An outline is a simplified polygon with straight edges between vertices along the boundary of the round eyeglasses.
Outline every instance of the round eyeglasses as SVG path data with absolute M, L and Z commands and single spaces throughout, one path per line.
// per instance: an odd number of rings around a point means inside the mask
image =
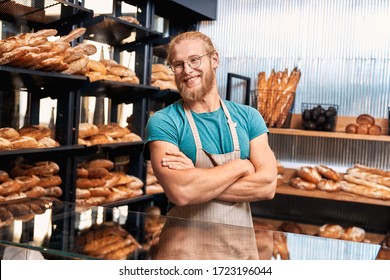
M 201 58 L 208 55 L 212 54 L 213 52 L 212 53 L 208 53 L 200 56 L 197 56 L 197 55 L 189 57 L 187 61 L 176 61 L 172 62 L 169 66 L 171 69 L 175 74 L 179 74 L 183 72 L 185 62 L 191 69 L 195 69 L 201 66 Z

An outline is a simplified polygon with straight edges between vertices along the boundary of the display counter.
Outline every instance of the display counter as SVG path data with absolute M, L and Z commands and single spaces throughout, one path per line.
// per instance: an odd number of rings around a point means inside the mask
M 192 221 L 159 215 L 155 207 L 151 207 L 144 213 L 129 211 L 125 205 L 117 208 L 101 207 L 83 207 L 70 203 L 40 198 L 42 199 L 27 199 L 0 203 L 1 225 L 0 255 L 2 260 L 19 259 L 54 259 L 58 260 L 75 259 L 149 260 L 156 259 L 259 259 L 277 260 L 281 259 L 300 260 L 364 260 L 389 259 L 388 245 L 385 241 L 378 244 L 347 241 L 308 235 L 248 228 L 223 224 Z

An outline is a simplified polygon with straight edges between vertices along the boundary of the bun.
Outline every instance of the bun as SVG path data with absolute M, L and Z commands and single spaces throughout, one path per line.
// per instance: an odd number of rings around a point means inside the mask
M 98 132 L 98 128 L 96 125 L 88 123 L 80 123 L 78 127 L 79 131 L 79 138 L 81 138 L 83 139 L 97 134 Z
M 89 189 L 86 189 L 76 188 L 76 199 L 85 199 L 91 197 L 91 193 Z
M 357 130 L 356 133 L 359 134 L 368 134 L 369 130 L 369 125 L 365 124 L 360 124 L 357 126 Z
M 47 148 L 56 147 L 60 146 L 59 142 L 58 142 L 50 137 L 48 136 L 43 138 L 42 137 L 39 141 L 38 139 L 38 145 L 42 147 L 43 148 Z
M 343 229 L 340 225 L 334 224 L 325 224 L 319 228 L 319 230 L 318 235 L 321 237 L 332 238 L 336 239 L 340 239 L 342 235 L 344 230 Z
M 356 123 L 360 125 L 366 125 L 370 126 L 375 124 L 375 120 L 371 115 L 367 114 L 362 114 L 358 116 L 356 120 Z
M 316 184 L 309 182 L 304 180 L 299 177 L 295 177 L 297 178 L 291 178 L 290 181 L 290 185 L 298 189 L 309 190 L 315 190 L 316 188 Z
M 85 55 L 90 56 L 90 55 L 94 55 L 97 51 L 97 49 L 95 45 L 91 44 L 84 43 L 80 43 L 73 48 L 76 49 L 81 49 Z
M 13 149 L 13 147 L 11 141 L 10 141 L 7 139 L 0 137 L 0 150 L 9 150 Z
M 40 186 L 35 186 L 29 190 L 24 192 L 27 197 L 32 198 L 38 198 L 46 195 L 46 189 Z
M 95 134 L 97 135 L 93 135 L 85 139 L 86 141 L 87 139 L 90 144 L 91 145 L 96 145 L 112 143 L 114 142 L 113 138 L 107 135 L 103 134 Z
M 339 183 L 331 180 L 323 179 L 318 183 L 317 184 L 317 189 L 325 191 L 333 192 L 338 191 L 342 188 L 341 187 Z
M 15 177 L 15 180 L 22 185 L 20 191 L 25 191 L 30 189 L 34 187 L 39 183 L 40 179 L 38 176 L 34 175 L 29 175 L 31 176 L 21 176 Z
M 20 136 L 18 132 L 13 128 L 9 127 L 3 127 L 5 128 L 0 128 L 0 137 L 6 139 L 11 140 L 19 137 Z
M 94 71 L 99 73 L 103 75 L 106 75 L 107 73 L 106 66 L 105 68 L 104 64 L 99 61 L 91 60 L 90 59 L 87 65 L 87 66 L 90 71 Z
M 9 178 L 9 176 L 7 172 L 2 170 L 0 170 L 0 183 L 7 181 Z
M 77 178 L 87 178 L 88 176 L 88 170 L 86 168 L 78 167 L 77 170 Z
M 109 173 L 109 172 L 106 168 L 100 167 L 90 167 L 88 168 L 87 169 L 88 173 L 88 177 L 91 178 L 102 178 L 108 175 Z
M 40 179 L 38 185 L 43 187 L 45 188 L 50 187 L 57 186 L 61 185 L 62 181 L 61 177 L 57 175 L 52 175 L 54 176 L 42 177 Z
M 38 142 L 33 138 L 28 136 L 21 136 L 17 138 L 16 138 L 11 141 L 12 149 L 23 149 L 38 148 L 39 146 Z
M 124 136 L 130 133 L 130 130 L 126 127 L 121 127 L 119 124 L 115 123 L 111 123 L 109 124 L 103 125 L 99 127 L 98 132 L 99 130 L 99 134 L 103 134 L 112 138 L 119 138 Z
M 368 133 L 368 134 L 373 135 L 381 135 L 382 133 L 382 129 L 380 126 L 376 125 L 373 125 L 369 128 Z
M 95 187 L 100 187 L 104 186 L 105 182 L 105 180 L 100 178 L 91 179 L 85 178 L 77 178 L 76 181 L 76 187 L 79 188 L 85 189 Z
M 105 159 L 94 159 L 96 160 L 92 160 L 83 164 L 82 163 L 82 167 L 87 168 L 96 168 L 100 167 L 104 168 L 108 170 L 112 170 L 114 168 L 114 164 L 111 160 Z
M 45 188 L 46 193 L 45 196 L 54 197 L 60 197 L 62 194 L 62 189 L 58 186 L 55 186 L 51 187 Z
M 297 175 L 302 179 L 308 182 L 310 182 L 316 184 L 322 179 L 321 175 L 320 174 L 317 170 L 316 168 L 309 166 L 306 166 L 302 167 L 298 170 Z
M 356 124 L 348 124 L 345 129 L 345 132 L 351 134 L 356 134 L 357 132 L 358 125 Z
M 341 237 L 341 239 L 346 240 L 358 242 L 360 242 L 364 241 L 365 237 L 365 230 L 361 228 L 357 227 L 350 227 L 346 229 L 345 229 Z
M 51 130 L 47 127 L 39 125 L 31 125 L 29 126 L 25 126 L 21 128 L 20 128 L 18 132 L 20 136 L 26 136 L 34 138 L 35 140 L 39 140 L 43 138 L 51 135 Z
M 324 177 L 331 180 L 335 181 L 339 181 L 341 178 L 340 174 L 334 170 L 324 165 L 319 165 L 317 166 L 316 167 L 317 171 Z
M 22 183 L 19 182 L 13 179 L 10 179 L 0 184 L 0 195 L 9 195 L 13 193 L 16 193 L 20 191 L 22 187 Z

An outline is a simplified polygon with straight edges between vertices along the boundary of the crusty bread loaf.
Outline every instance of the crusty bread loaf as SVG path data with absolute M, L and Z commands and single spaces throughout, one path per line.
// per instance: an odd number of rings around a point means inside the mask
M 297 175 L 302 179 L 308 182 L 310 182 L 316 184 L 322 179 L 322 177 L 315 167 L 308 166 L 303 166 L 298 170 Z

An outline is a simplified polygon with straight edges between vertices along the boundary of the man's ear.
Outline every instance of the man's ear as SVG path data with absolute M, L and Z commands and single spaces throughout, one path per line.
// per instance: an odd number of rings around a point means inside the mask
M 212 65 L 214 69 L 218 67 L 219 65 L 219 54 L 216 52 L 215 52 L 211 55 Z

